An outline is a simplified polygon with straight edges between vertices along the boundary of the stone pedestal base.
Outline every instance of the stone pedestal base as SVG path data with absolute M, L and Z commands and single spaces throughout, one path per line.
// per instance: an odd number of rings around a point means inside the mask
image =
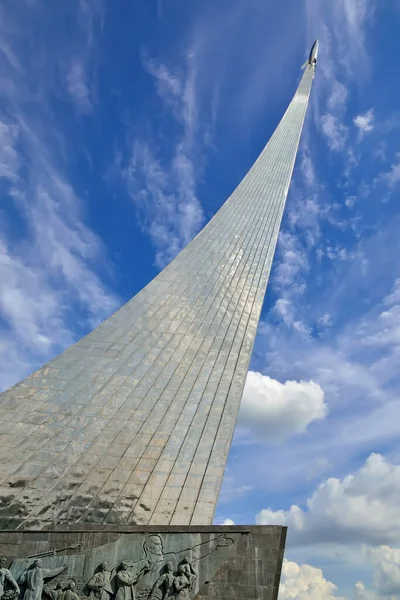
M 6 558 L 2 565 L 4 585 L 0 593 L 2 600 L 79 600 L 86 597 L 98 600 L 210 600 L 215 598 L 227 600 L 276 600 L 278 591 L 287 528 L 276 526 L 214 526 L 102 527 L 95 529 L 83 526 L 75 529 L 0 532 L 0 555 Z

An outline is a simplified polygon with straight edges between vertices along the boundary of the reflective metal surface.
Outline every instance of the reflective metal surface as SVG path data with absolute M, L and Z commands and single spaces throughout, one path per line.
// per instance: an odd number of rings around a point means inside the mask
M 256 162 L 231 196 L 198 236 L 145 288 L 111 317 L 82 340 L 29 377 L 0 396 L 0 528 L 39 528 L 55 523 L 89 523 L 205 525 L 211 524 L 235 424 L 306 110 L 314 72 L 311 67 L 305 71 L 298 89 L 281 122 Z

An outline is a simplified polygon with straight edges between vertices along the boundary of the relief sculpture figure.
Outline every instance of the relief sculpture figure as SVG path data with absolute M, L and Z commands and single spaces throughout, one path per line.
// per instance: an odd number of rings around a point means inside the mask
M 181 563 L 178 567 L 178 575 L 174 579 L 173 585 L 174 589 L 174 600 L 190 600 L 190 596 L 189 593 L 191 584 L 188 578 L 185 573 L 185 566 Z
M 90 590 L 89 597 L 93 598 L 97 600 L 110 600 L 113 593 L 110 583 L 112 573 L 108 569 L 108 564 L 104 561 L 100 565 L 98 570 L 93 576 L 87 584 L 87 588 Z
M 189 582 L 190 586 L 190 590 L 192 590 L 194 585 L 194 582 L 197 577 L 197 573 L 193 566 L 189 561 L 190 560 L 186 557 L 180 562 L 181 571 L 187 578 Z M 179 571 L 179 566 L 178 568 Z
M 134 588 L 142 572 L 133 572 L 129 570 L 129 565 L 127 561 L 122 561 L 120 567 L 115 576 L 118 590 L 116 596 L 116 600 L 135 600 L 135 592 Z
M 10 598 L 18 595 L 20 591 L 19 587 L 13 576 L 11 575 L 10 571 L 6 568 L 7 560 L 5 557 L 0 557 L 0 599 L 5 595 Z M 9 593 L 13 591 L 15 593 Z
M 136 573 L 138 573 L 138 583 L 137 588 L 140 589 L 140 598 L 147 598 L 160 575 L 160 570 L 164 564 L 163 543 L 161 537 L 156 534 L 147 537 L 143 543 L 143 547 L 145 558 L 128 565 L 130 567 L 134 567 Z
M 76 592 L 76 584 L 74 580 L 69 580 L 66 584 L 62 593 L 60 597 L 60 600 L 80 600 L 79 596 Z
M 55 577 L 67 568 L 67 564 L 57 569 L 43 569 L 41 560 L 37 558 L 31 566 L 26 569 L 19 579 L 18 583 L 27 586 L 22 600 L 41 600 L 43 589 L 45 579 Z
M 149 596 L 149 600 L 167 600 L 168 597 L 172 595 L 171 591 L 173 587 L 174 577 L 174 569 L 175 567 L 174 562 L 170 561 L 165 564 L 164 572 L 159 578 L 154 585 Z
M 66 584 L 64 581 L 59 581 L 54 585 L 44 585 L 43 590 L 43 594 L 47 596 L 52 600 L 59 600 L 59 599 L 65 588 Z
M 145 558 L 135 562 L 131 565 L 141 572 L 137 587 L 138 593 L 140 590 L 140 598 L 148 597 L 153 590 L 154 584 L 159 579 L 161 570 L 166 561 L 173 557 L 176 561 L 176 554 L 181 555 L 187 552 L 191 552 L 194 548 L 182 548 L 179 552 L 173 553 L 169 552 L 165 552 L 162 539 L 160 535 L 154 534 L 147 537 L 143 543 L 143 547 Z M 219 548 L 229 547 L 233 544 L 233 540 L 224 534 L 222 534 L 205 542 L 203 542 L 196 547 L 197 556 L 195 561 L 199 561 L 213 553 Z M 183 569 L 189 581 L 191 590 L 193 587 L 193 583 L 197 576 L 196 572 L 188 559 L 184 559 L 180 562 L 184 565 Z

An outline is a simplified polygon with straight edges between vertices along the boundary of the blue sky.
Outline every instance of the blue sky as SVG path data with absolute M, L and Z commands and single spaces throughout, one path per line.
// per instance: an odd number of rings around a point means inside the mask
M 303 0 L 135 1 L 74 0 L 49 3 L 37 0 L 4 1 L 0 2 L 0 194 L 0 386 L 5 389 L 73 343 L 142 288 L 200 230 L 242 178 L 274 130 L 299 82 L 300 68 L 315 37 L 320 38 L 320 59 L 239 420 L 215 521 L 288 523 L 289 531 L 281 599 L 355 598 L 365 600 L 400 595 L 400 459 L 399 450 L 400 265 L 399 261 L 400 123 L 398 70 L 400 6 L 398 0 Z

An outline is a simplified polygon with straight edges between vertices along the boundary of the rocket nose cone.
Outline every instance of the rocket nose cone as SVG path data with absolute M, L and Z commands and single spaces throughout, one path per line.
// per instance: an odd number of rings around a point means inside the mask
M 310 53 L 310 57 L 311 59 L 316 61 L 318 56 L 318 45 L 319 47 L 318 39 L 316 39 L 312 46 Z

